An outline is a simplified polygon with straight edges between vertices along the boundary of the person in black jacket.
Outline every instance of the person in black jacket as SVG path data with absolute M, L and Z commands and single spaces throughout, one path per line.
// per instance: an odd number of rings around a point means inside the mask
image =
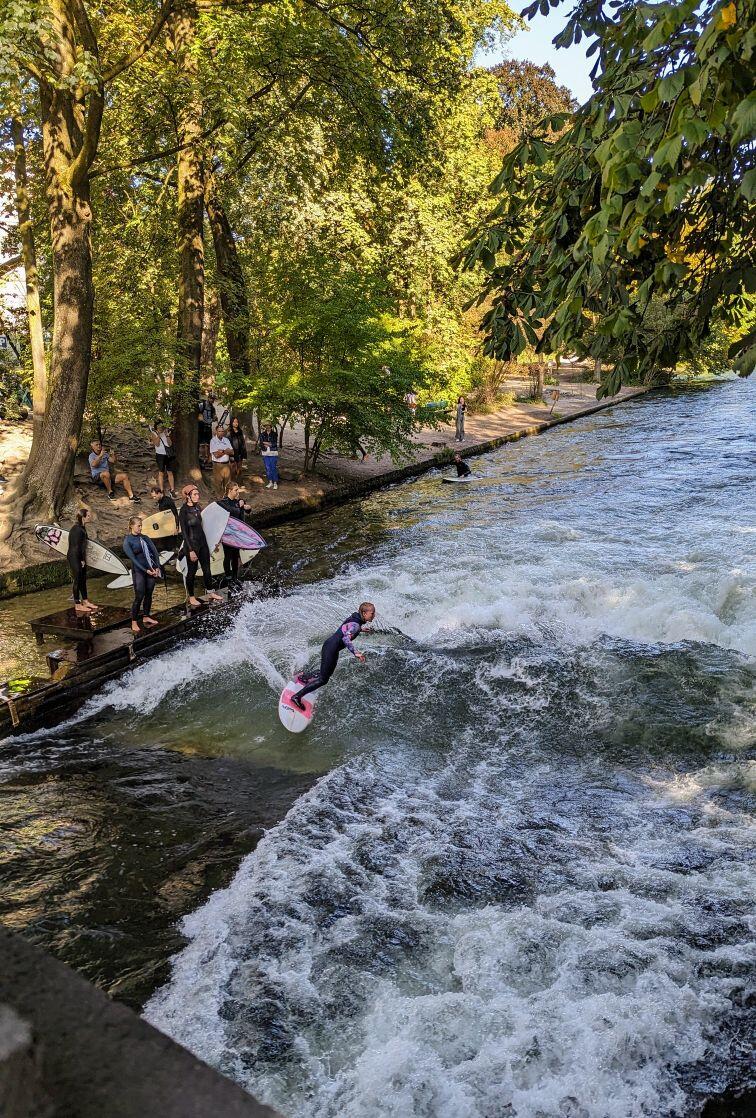
M 155 585 L 158 579 L 162 577 L 157 549 L 151 539 L 142 535 L 142 521 L 140 517 L 132 517 L 129 521 L 129 532 L 123 540 L 123 550 L 126 557 L 131 564 L 134 590 L 134 598 L 131 609 L 131 627 L 133 632 L 141 633 L 139 621 L 141 615 L 144 626 L 150 627 L 158 625 L 158 621 L 151 616 L 152 598 Z
M 171 510 L 178 525 L 178 512 L 176 504 L 171 495 L 167 494 L 157 485 L 153 485 L 150 490 L 151 495 L 156 504 L 158 512 Z
M 189 606 L 195 608 L 201 604 L 194 594 L 195 579 L 198 567 L 201 566 L 207 596 L 212 600 L 223 601 L 222 597 L 214 592 L 210 563 L 210 553 L 202 522 L 199 490 L 195 485 L 187 484 L 182 491 L 185 501 L 179 513 L 179 525 L 183 541 L 182 548 L 187 564 L 187 572 L 185 578 Z
M 233 448 L 233 456 L 231 465 L 232 477 L 238 478 L 240 474 L 247 456 L 246 440 L 238 417 L 234 416 L 227 436 Z
M 246 513 L 250 507 L 240 497 L 240 486 L 232 480 L 226 487 L 226 496 L 217 503 L 228 511 L 230 516 L 244 523 Z M 224 561 L 224 576 L 238 583 L 238 574 L 240 563 L 240 549 L 222 542 Z
M 88 599 L 87 588 L 86 553 L 88 537 L 85 525 L 90 520 L 90 513 L 88 509 L 82 507 L 76 515 L 76 522 L 71 529 L 68 540 L 67 561 L 73 577 L 73 590 L 74 610 L 78 613 L 90 613 L 100 608 Z

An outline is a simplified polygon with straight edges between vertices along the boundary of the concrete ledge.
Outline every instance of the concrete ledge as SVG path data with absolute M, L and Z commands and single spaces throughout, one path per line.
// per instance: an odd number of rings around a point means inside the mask
M 0 1003 L 6 1003 L 32 1030 L 40 1088 L 51 1101 L 56 1118 L 234 1118 L 279 1118 L 276 1112 L 258 1102 L 125 1007 L 109 1000 L 78 974 L 27 942 L 0 928 Z M 33 1110 L 17 1118 L 32 1118 Z

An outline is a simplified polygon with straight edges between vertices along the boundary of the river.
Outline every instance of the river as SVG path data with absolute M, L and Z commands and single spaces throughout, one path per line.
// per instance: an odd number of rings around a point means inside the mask
M 468 486 L 443 486 L 437 473 L 277 531 L 256 593 L 223 628 L 132 671 L 57 731 L 0 746 L 0 791 L 11 812 L 10 892 L 1 916 L 134 1005 L 145 1001 L 147 1018 L 290 1118 L 625 1118 L 698 1114 L 706 1098 L 754 1083 L 754 719 L 756 634 L 754 382 L 726 381 L 704 389 L 654 394 L 472 461 L 476 477 Z M 361 639 L 369 661 L 341 664 L 305 737 L 286 735 L 275 717 L 277 687 L 364 598 L 378 604 L 377 633 Z

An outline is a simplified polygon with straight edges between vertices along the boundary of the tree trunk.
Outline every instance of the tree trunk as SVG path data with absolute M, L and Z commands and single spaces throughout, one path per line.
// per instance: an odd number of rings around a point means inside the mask
M 25 277 L 26 305 L 33 373 L 32 405 L 33 413 L 33 438 L 29 461 L 35 457 L 40 445 L 40 438 L 46 403 L 46 378 L 45 351 L 35 245 L 28 185 L 23 125 L 20 117 L 14 116 L 11 120 L 11 133 L 14 146 L 15 162 L 15 195 Z
M 189 3 L 172 14 L 169 26 L 181 74 L 188 87 L 188 93 L 179 113 L 178 126 L 178 141 L 181 147 L 177 157 L 179 282 L 178 287 L 177 352 L 174 380 L 173 425 L 178 475 L 184 479 L 201 477 L 197 455 L 198 414 L 204 305 L 204 255 L 203 232 L 204 208 L 204 174 L 201 149 L 202 109 L 196 86 L 197 66 L 193 51 L 197 15 L 196 4 Z
M 221 310 L 218 295 L 213 289 L 206 288 L 205 293 L 201 352 L 201 377 L 203 381 L 212 382 L 214 378 L 217 346 L 221 317 Z
M 229 219 L 219 193 L 216 178 L 211 175 L 207 180 L 205 192 L 205 204 L 213 239 L 227 346 L 234 386 L 238 389 L 248 389 L 250 385 L 251 369 L 249 346 L 249 304 L 246 281 Z

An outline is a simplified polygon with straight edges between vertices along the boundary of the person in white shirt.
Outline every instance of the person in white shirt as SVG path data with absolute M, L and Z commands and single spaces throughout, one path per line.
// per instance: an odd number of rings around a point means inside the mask
M 218 424 L 215 430 L 215 434 L 210 443 L 210 454 L 213 466 L 213 482 L 216 493 L 222 497 L 225 493 L 226 487 L 231 477 L 231 468 L 230 464 L 233 457 L 233 448 L 231 442 L 226 436 L 225 428 Z

